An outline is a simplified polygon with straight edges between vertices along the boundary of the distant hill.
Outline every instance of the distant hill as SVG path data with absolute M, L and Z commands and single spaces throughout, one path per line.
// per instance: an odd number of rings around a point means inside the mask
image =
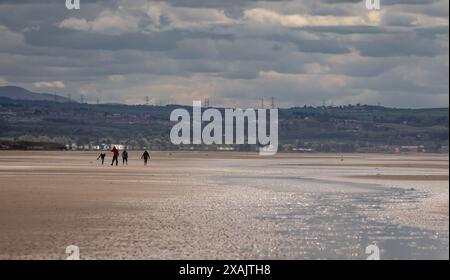
M 36 93 L 20 87 L 14 86 L 5 86 L 0 88 L 0 97 L 8 98 L 10 99 L 17 100 L 40 101 L 50 101 L 61 102 L 61 103 L 71 101 L 67 98 L 53 94 L 45 93 Z

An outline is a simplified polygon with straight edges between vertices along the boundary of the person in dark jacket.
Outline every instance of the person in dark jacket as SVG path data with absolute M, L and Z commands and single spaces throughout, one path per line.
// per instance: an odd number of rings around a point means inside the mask
M 105 153 L 102 153 L 98 156 L 97 160 L 101 159 L 102 165 L 104 165 L 104 163 L 106 155 Z
M 141 159 L 144 159 L 144 164 L 147 165 L 149 158 L 150 160 L 150 155 L 148 151 L 144 151 L 143 155 L 142 155 Z
M 122 153 L 123 166 L 124 165 L 128 165 L 128 153 L 125 149 Z

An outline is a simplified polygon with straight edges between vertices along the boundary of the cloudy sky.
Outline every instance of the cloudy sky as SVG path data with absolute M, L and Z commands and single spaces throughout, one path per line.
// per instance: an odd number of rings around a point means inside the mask
M 321 105 L 323 101 L 337 105 L 353 103 L 378 104 L 401 107 L 449 107 L 449 0 L 381 0 L 381 11 L 371 11 L 366 8 L 365 0 L 209 0 L 205 1 L 185 0 L 152 1 L 138 0 L 81 0 L 81 10 L 66 10 L 65 0 L 0 0 L 0 85 L 19 85 L 38 92 L 53 92 L 78 98 L 82 94 L 92 103 L 99 97 L 101 102 L 121 102 L 131 104 L 143 104 L 147 95 L 154 102 L 190 104 L 193 99 L 210 98 L 212 105 L 250 107 L 258 105 L 262 97 L 268 99 L 273 95 L 280 107 Z

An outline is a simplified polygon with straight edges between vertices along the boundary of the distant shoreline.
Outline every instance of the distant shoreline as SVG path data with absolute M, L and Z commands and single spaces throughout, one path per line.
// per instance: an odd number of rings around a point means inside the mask
M 60 144 L 56 143 L 44 142 L 20 141 L 12 141 L 0 140 L 0 150 L 32 151 L 59 151 L 66 150 L 66 149 L 65 145 Z
M 307 153 L 291 152 L 280 152 L 272 156 L 260 156 L 258 152 L 244 151 L 227 151 L 213 150 L 209 151 L 205 150 L 155 150 L 147 149 L 153 155 L 160 156 L 164 155 L 169 156 L 183 155 L 209 159 L 242 158 L 242 159 L 253 158 L 301 158 L 334 159 L 339 160 L 337 163 L 317 164 L 317 166 L 325 166 L 334 167 L 338 166 L 347 167 L 358 167 L 347 163 L 346 160 L 352 158 L 359 157 L 363 157 L 367 155 L 394 156 L 422 157 L 426 156 L 449 157 L 450 153 L 437 153 L 405 152 L 401 153 L 371 152 L 344 152 L 340 153 L 332 152 L 311 152 Z M 19 148 L 4 149 L 0 143 L 0 152 L 5 152 L 9 153 L 18 152 L 30 153 L 37 152 L 60 152 L 82 154 L 89 154 L 106 153 L 108 158 L 110 151 L 108 150 L 83 150 L 59 149 L 44 149 L 38 146 L 19 149 Z M 144 151 L 143 149 L 126 149 L 130 153 L 140 153 Z M 405 168 L 414 167 L 414 163 L 410 163 L 411 166 L 396 166 Z M 431 167 L 440 169 L 445 168 L 442 166 L 429 166 Z M 395 163 L 391 166 L 388 164 L 385 166 L 377 166 L 380 167 L 394 167 Z M 421 166 L 422 169 L 427 167 Z M 441 160 L 445 162 L 449 160 Z M 342 158 L 344 161 L 340 162 Z M 308 166 L 315 166 L 313 164 Z
M 17 141 L 0 140 L 0 151 L 50 151 L 85 152 L 109 152 L 110 149 L 68 149 L 66 145 L 52 142 Z M 277 154 L 301 155 L 305 156 L 310 155 L 318 155 L 322 154 L 333 155 L 371 154 L 388 155 L 449 155 L 449 152 L 418 152 L 414 151 L 404 152 L 378 152 L 374 151 L 348 152 L 344 151 L 340 152 L 330 151 L 329 152 L 323 151 L 310 151 L 306 152 L 292 151 L 281 151 Z M 211 153 L 218 154 L 259 154 L 255 151 L 225 150 L 213 150 L 193 149 L 191 150 L 187 149 L 157 150 L 147 149 L 150 151 L 164 153 L 185 153 L 194 154 L 192 153 L 205 154 Z M 135 149 L 127 148 L 128 151 L 144 151 L 145 149 Z

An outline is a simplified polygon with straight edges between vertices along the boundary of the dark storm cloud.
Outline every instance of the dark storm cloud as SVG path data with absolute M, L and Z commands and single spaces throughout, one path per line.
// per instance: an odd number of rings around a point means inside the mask
M 291 0 L 229 0 L 225 1 L 221 0 L 210 0 L 206 1 L 190 0 L 166 0 L 170 3 L 175 6 L 184 7 L 197 8 L 201 7 L 212 8 L 227 8 L 235 6 L 243 6 L 260 2 L 291 2 Z
M 313 27 L 307 27 L 297 28 L 297 30 L 303 30 L 314 33 L 332 33 L 345 35 L 346 34 L 378 34 L 397 33 L 394 31 L 392 31 L 386 28 L 382 28 L 373 26 L 317 26 Z
M 329 4 L 339 4 L 356 3 L 360 3 L 366 0 L 321 0 L 321 2 Z
M 428 56 L 445 55 L 449 50 L 442 46 L 438 42 L 429 38 L 422 38 L 414 34 L 398 34 L 394 37 L 381 38 L 375 42 L 373 41 L 361 41 L 355 43 L 356 48 L 360 51 L 361 55 L 366 56 L 382 57 L 409 56 Z
M 30 45 L 42 47 L 57 47 L 71 49 L 112 50 L 131 50 L 154 51 L 161 51 L 174 49 L 178 41 L 184 38 L 189 38 L 198 39 L 207 37 L 213 39 L 232 39 L 232 35 L 218 35 L 199 32 L 179 31 L 174 30 L 170 31 L 145 34 L 134 33 L 117 35 L 97 34 L 82 31 L 62 30 L 57 28 L 53 28 L 50 33 L 48 29 L 44 31 L 35 31 L 25 33 L 25 39 Z
M 441 0 L 383 0 L 383 5 L 402 5 L 400 4 L 407 5 L 423 5 L 435 3 L 439 2 Z

